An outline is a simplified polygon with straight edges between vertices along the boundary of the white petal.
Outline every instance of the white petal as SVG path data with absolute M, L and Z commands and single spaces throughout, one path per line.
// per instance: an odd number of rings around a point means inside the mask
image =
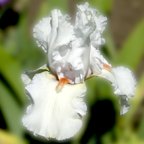
M 33 104 L 28 107 L 26 115 L 23 118 L 23 123 L 26 128 L 31 131 L 35 134 L 46 138 L 54 138 L 58 140 L 61 140 L 69 138 L 73 136 L 79 131 L 82 126 L 82 118 L 86 113 L 86 106 L 83 99 L 86 91 L 86 88 L 84 84 L 70 85 L 69 84 L 64 86 L 62 90 L 60 92 L 56 92 L 56 87 L 58 83 L 58 82 L 53 75 L 52 75 L 47 72 L 42 72 L 44 73 L 37 74 L 34 76 L 31 82 L 26 88 L 30 94 L 33 100 L 34 104 Z
M 107 65 L 111 66 L 107 61 L 102 55 L 103 54 L 101 54 L 99 49 L 95 49 L 92 45 L 91 47 L 90 56 L 90 67 L 92 71 L 93 74 L 97 75 L 101 73 L 103 69 L 103 64 L 107 64 Z
M 62 14 L 59 18 L 58 32 L 57 35 L 56 43 L 58 46 L 61 45 L 65 45 L 69 43 L 69 42 L 73 40 L 74 36 L 73 37 L 74 34 L 73 27 L 70 23 L 69 20 L 70 18 L 66 15 L 63 16 Z
M 126 107 L 125 105 L 121 107 L 120 114 L 123 115 L 128 112 L 129 108 L 130 107 Z
M 119 90 L 120 91 L 116 94 L 119 95 L 127 95 L 128 99 L 129 98 L 134 95 L 135 91 L 136 81 L 131 71 L 127 68 L 120 66 L 122 67 L 117 67 L 112 69 L 112 72 L 116 81 L 117 86 Z
M 112 71 L 108 71 L 104 69 L 102 71 L 100 75 L 97 75 L 104 78 L 111 82 L 114 90 L 114 93 L 119 96 L 120 100 L 121 108 L 121 112 L 119 113 L 124 114 L 128 111 L 129 107 L 129 99 L 134 96 L 135 93 L 136 81 L 131 71 L 127 68 L 120 66 L 121 67 L 112 68 Z
M 131 71 L 127 68 L 120 66 L 121 67 L 112 68 L 112 71 L 108 71 L 103 69 L 101 74 L 97 76 L 100 76 L 112 82 L 112 86 L 114 87 L 115 93 L 117 95 L 125 95 L 129 98 L 131 98 L 134 94 L 135 93 L 136 81 Z
M 75 83 L 79 83 L 84 81 L 84 78 L 88 70 L 89 63 L 90 49 L 87 45 L 84 45 L 84 40 L 81 41 L 81 39 L 75 39 L 71 44 L 71 49 L 62 57 L 58 54 L 61 52 L 57 52 L 53 53 L 54 55 L 55 60 L 52 64 L 51 67 L 56 74 L 57 74 L 59 78 L 62 72 L 64 76 L 68 78 L 73 82 Z M 57 68 L 60 67 L 61 69 L 61 71 L 56 71 L 60 69 Z M 70 48 L 70 45 L 69 45 L 65 48 Z M 77 82 L 76 78 L 79 77 L 79 79 Z M 82 75 L 82 77 L 79 76 Z
M 124 96 L 120 96 L 122 97 L 119 97 L 121 107 L 120 112 L 121 116 L 122 115 L 128 112 L 130 106 L 129 103 L 128 98 Z
M 33 31 L 34 38 L 35 38 L 38 44 L 38 46 L 42 47 L 45 50 L 43 51 L 48 51 L 48 58 L 49 56 L 52 60 L 52 53 L 56 47 L 58 49 L 59 46 L 66 45 L 73 39 L 73 26 L 69 23 L 69 19 L 68 15 L 62 15 L 61 11 L 56 9 L 52 11 L 50 16 L 42 19 L 34 28 Z
M 28 75 L 24 74 L 22 74 L 21 76 L 22 82 L 23 80 L 24 85 L 28 85 L 31 81 L 31 80 Z
M 89 69 L 90 61 L 91 45 L 96 48 L 99 48 L 100 45 L 104 43 L 104 39 L 102 37 L 102 33 L 104 29 L 106 22 L 106 18 L 101 15 L 96 9 L 89 7 L 89 6 L 88 2 L 82 5 L 79 5 L 77 10 L 75 23 L 72 25 L 69 20 L 71 20 L 70 19 L 68 15 L 63 15 L 60 10 L 56 10 L 58 9 L 52 11 L 50 16 L 41 20 L 34 28 L 34 36 L 36 39 L 38 44 L 47 52 L 48 56 L 48 63 L 50 68 L 52 72 L 58 75 L 59 78 L 61 74 L 62 74 L 67 77 L 73 82 L 71 83 L 78 83 L 82 82 L 88 73 Z M 97 58 L 97 63 L 99 63 L 98 59 Z M 98 67 L 95 69 L 99 69 Z M 67 72 L 62 72 L 65 71 Z
M 104 39 L 102 38 L 102 34 L 105 28 L 107 18 L 102 16 L 96 9 L 89 7 L 89 5 L 90 4 L 86 3 L 82 5 L 79 5 L 78 7 L 78 11 L 76 15 L 76 24 L 75 22 L 76 30 L 80 32 L 81 32 L 81 36 L 83 34 L 84 36 L 82 37 L 89 37 L 90 41 L 90 42 L 94 47 L 99 48 L 99 46 L 103 44 L 104 43 Z
M 41 47 L 46 53 L 47 51 L 48 43 L 50 38 L 51 32 L 51 26 L 50 21 L 51 23 L 51 18 L 49 17 L 45 17 L 47 18 L 43 18 L 37 25 L 36 24 L 33 30 L 33 35 L 36 40 L 37 43 L 39 47 Z

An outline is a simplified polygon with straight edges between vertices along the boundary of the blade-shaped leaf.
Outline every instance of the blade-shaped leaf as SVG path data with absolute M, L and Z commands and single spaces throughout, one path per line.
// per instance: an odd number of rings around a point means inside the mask
M 0 48 L 0 73 L 2 77 L 0 78 L 4 81 L 14 94 L 16 98 L 20 103 L 20 104 L 24 104 L 25 103 L 25 99 L 23 86 L 21 81 L 20 78 L 20 73 L 21 73 L 19 64 L 18 63 L 18 62 L 5 52 L 4 49 Z
M 106 14 L 110 12 L 112 8 L 113 0 L 92 0 L 88 2 L 95 6 L 104 13 L 106 13 Z
M 138 65 L 141 59 L 144 54 L 144 39 L 143 41 L 144 35 L 144 19 L 141 23 L 140 22 L 136 28 L 128 38 L 127 40 L 124 44 L 121 50 L 117 56 L 117 57 L 115 62 L 121 64 L 125 64 L 132 68 L 132 69 L 136 69 L 136 68 Z
M 16 101 L 15 101 L 11 95 L 11 94 L 8 89 L 4 86 L 4 85 L 0 80 L 0 107 L 1 109 L 7 124 L 10 131 L 18 135 L 22 135 L 23 131 L 21 123 L 21 115 L 22 111 L 20 107 Z

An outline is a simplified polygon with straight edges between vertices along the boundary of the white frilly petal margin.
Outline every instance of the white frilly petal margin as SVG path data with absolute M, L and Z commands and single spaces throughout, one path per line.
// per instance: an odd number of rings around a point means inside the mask
M 114 68 L 113 67 L 111 71 L 106 71 L 108 70 L 103 69 L 100 75 L 97 75 L 101 77 L 102 77 L 111 82 L 114 90 L 114 94 L 118 95 L 120 98 L 121 108 L 121 112 L 119 113 L 124 114 L 128 111 L 129 105 L 129 99 L 134 96 L 135 92 L 136 84 L 136 80 L 132 73 L 128 68 L 121 66 L 118 67 Z
M 90 5 L 86 2 L 82 5 L 78 5 L 77 8 L 78 8 L 77 10 L 75 23 L 75 27 L 78 32 L 79 30 L 79 32 L 84 34 L 84 36 L 88 36 L 89 34 L 89 37 L 91 45 L 92 45 L 96 48 L 100 48 L 101 45 L 104 44 L 105 41 L 103 37 L 102 38 L 102 34 L 106 26 L 107 20 L 107 18 L 101 15 L 97 9 L 90 7 Z
M 68 84 L 64 86 L 62 90 L 60 92 L 56 92 L 56 87 L 58 83 L 58 82 L 54 76 L 46 71 L 35 75 L 32 80 L 26 87 L 26 89 L 32 98 L 34 104 L 28 105 L 26 113 L 23 118 L 22 121 L 24 125 L 28 130 L 33 132 L 36 135 L 47 138 L 47 139 L 52 138 L 54 138 L 58 140 L 61 140 L 69 138 L 73 136 L 79 131 L 82 126 L 82 121 L 83 117 L 86 113 L 87 109 L 86 105 L 84 101 L 84 97 L 86 92 L 86 87 L 84 83 L 80 84 L 72 85 Z
M 115 79 L 115 90 L 118 89 L 120 90 L 114 92 L 116 93 L 114 94 L 119 95 L 125 95 L 129 98 L 133 97 L 135 92 L 136 82 L 136 81 L 132 73 L 129 69 L 125 67 L 119 66 L 120 67 L 113 68 L 112 71 L 113 74 Z
M 63 45 L 67 45 L 73 38 L 73 27 L 71 23 L 70 25 L 70 17 L 67 15 L 62 14 L 60 10 L 56 9 L 51 12 L 50 16 L 43 18 L 38 24 L 37 23 L 33 29 L 33 37 L 35 38 L 38 45 L 40 47 L 46 52 L 48 52 L 48 55 L 51 56 L 52 56 L 52 51 L 56 48 Z

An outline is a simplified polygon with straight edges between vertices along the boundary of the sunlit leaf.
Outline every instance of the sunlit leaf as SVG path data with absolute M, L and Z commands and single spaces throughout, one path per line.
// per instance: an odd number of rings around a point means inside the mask
M 141 59 L 144 54 L 144 39 L 143 41 L 144 35 L 144 21 L 140 22 L 136 28 L 128 38 L 124 44 L 121 50 L 118 54 L 116 59 L 116 63 L 119 64 L 123 64 L 127 65 L 133 69 L 137 69 L 136 68 L 140 62 Z
M 14 135 L 11 134 L 3 130 L 0 130 L 0 144 L 27 144 L 27 142 L 22 140 Z
M 138 132 L 137 133 L 140 137 L 141 138 L 144 140 L 144 107 L 143 103 L 144 99 L 144 75 L 143 75 L 140 80 L 139 84 L 137 88 L 137 92 L 136 97 L 133 102 L 134 107 L 135 105 L 134 110 L 137 109 L 138 113 L 138 116 L 140 116 L 136 118 L 138 119 L 139 117 L 139 123 Z

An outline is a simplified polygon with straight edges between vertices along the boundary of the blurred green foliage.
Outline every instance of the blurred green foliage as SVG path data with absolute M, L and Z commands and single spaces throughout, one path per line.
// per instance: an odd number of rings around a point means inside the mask
M 88 2 L 95 6 L 100 10 L 102 10 L 100 11 L 106 14 L 109 14 L 111 11 L 113 4 L 113 0 L 91 0 Z
M 16 1 L 0 9 L 1 14 L 5 11 L 7 7 L 12 7 L 17 10 L 20 16 L 19 21 L 17 25 L 8 27 L 6 30 L 0 30 L 0 109 L 7 126 L 8 131 L 14 134 L 18 137 L 24 137 L 25 132 L 21 124 L 21 117 L 23 113 L 23 109 L 26 105 L 26 97 L 24 91 L 24 87 L 21 80 L 21 73 L 26 70 L 31 70 L 36 68 L 40 66 L 45 63 L 46 59 L 41 49 L 37 48 L 37 47 L 32 37 L 32 28 L 34 24 L 38 20 L 43 17 L 49 14 L 50 10 L 54 8 L 59 8 L 64 11 L 70 12 L 69 8 L 70 8 L 68 0 L 63 0 L 63 2 L 54 0 L 36 1 L 33 0 L 31 1 L 26 0 L 26 2 L 20 5 L 20 1 Z M 140 144 L 144 143 L 144 111 L 142 103 L 144 100 L 144 74 L 142 71 L 142 75 L 139 75 L 138 83 L 137 92 L 134 98 L 131 103 L 131 108 L 129 112 L 124 116 L 116 115 L 116 123 L 113 129 L 105 134 L 103 137 L 103 144 Z M 144 55 L 144 21 L 141 21 L 136 27 L 125 42 L 120 50 L 121 51 L 116 51 L 113 39 L 112 39 L 110 30 L 108 27 L 105 34 L 106 40 L 105 49 L 107 49 L 107 53 L 106 56 L 111 60 L 114 65 L 118 65 L 119 64 L 129 66 L 135 73 Z M 87 99 L 89 107 L 90 107 L 97 101 L 101 99 L 109 99 L 114 103 L 117 113 L 119 110 L 117 98 L 112 94 L 112 90 L 108 82 L 102 79 L 96 78 L 91 79 L 87 80 L 88 92 Z M 102 11 L 105 15 L 109 16 L 113 5 L 113 0 L 89 0 L 88 2 L 94 7 L 96 7 Z M 4 136 L 3 137 L 3 132 L 0 131 L 0 143 L 3 139 L 10 139 Z M 8 142 L 5 144 L 23 144 L 22 140 L 21 142 Z M 92 137 L 88 144 L 94 144 L 96 139 Z M 135 119 L 136 117 L 139 125 L 135 129 L 134 126 Z M 81 134 L 79 137 L 74 139 L 72 143 L 77 143 L 80 138 Z M 80 1 L 76 0 L 72 2 L 83 2 L 82 0 Z M 37 9 L 34 9 L 34 4 Z M 15 135 L 11 137 L 14 139 Z M 30 143 L 29 139 L 27 140 Z M 4 131 L 5 135 L 7 135 Z
M 0 130 L 0 143 L 3 144 L 29 144 L 25 141 L 24 141 L 21 139 L 17 137 L 16 136 L 9 133 L 3 130 Z
M 123 45 L 120 52 L 119 53 L 117 58 L 116 59 L 116 64 L 124 64 L 130 67 L 131 67 L 131 69 L 135 70 L 140 62 L 141 62 L 144 52 L 144 39 L 143 41 L 144 33 L 144 20 L 140 21 L 136 27 L 127 40 Z

